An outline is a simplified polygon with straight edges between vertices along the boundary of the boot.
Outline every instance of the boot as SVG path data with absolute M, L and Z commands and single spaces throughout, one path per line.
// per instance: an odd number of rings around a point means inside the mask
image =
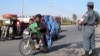
M 95 49 L 91 51 L 93 52 L 89 55 L 92 56 L 96 56 L 96 50 Z
M 89 51 L 85 51 L 85 54 L 81 56 L 89 56 Z

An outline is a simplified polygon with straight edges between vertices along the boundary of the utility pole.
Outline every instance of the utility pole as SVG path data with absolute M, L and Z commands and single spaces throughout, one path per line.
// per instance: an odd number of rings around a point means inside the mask
M 22 0 L 22 19 L 24 15 L 24 0 Z

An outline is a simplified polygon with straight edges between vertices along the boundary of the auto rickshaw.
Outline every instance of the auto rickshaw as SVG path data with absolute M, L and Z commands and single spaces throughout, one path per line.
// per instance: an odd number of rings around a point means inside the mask
M 20 29 L 21 31 L 20 26 L 20 22 L 17 18 L 17 15 L 15 14 L 5 14 L 1 17 L 3 17 L 2 21 L 3 19 L 3 26 L 1 28 L 1 40 L 5 40 L 11 38 L 9 39 L 14 39 L 16 35 L 17 36 L 20 35 Z

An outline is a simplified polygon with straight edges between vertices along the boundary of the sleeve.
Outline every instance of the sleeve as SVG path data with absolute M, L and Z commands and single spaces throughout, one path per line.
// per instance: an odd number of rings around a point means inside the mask
M 82 25 L 84 25 L 88 24 L 88 20 L 90 16 L 88 12 L 85 14 L 85 18 L 83 20 Z
M 41 31 L 45 29 L 46 27 L 44 23 L 42 22 L 41 21 L 40 29 Z
M 96 22 L 100 22 L 100 17 L 98 13 L 96 11 L 95 17 L 96 15 Z
M 36 22 L 35 21 L 34 27 L 37 28 L 38 26 Z
M 32 26 L 31 23 L 28 28 L 30 28 L 31 30 Z
M 35 23 L 30 24 L 29 27 L 30 29 L 35 30 L 33 29 L 37 28 L 37 23 L 33 22 Z

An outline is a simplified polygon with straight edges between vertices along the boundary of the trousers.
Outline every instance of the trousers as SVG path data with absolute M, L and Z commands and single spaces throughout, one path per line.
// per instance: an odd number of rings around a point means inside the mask
M 83 47 L 85 51 L 89 51 L 95 49 L 95 27 L 93 26 L 84 26 L 83 35 Z

